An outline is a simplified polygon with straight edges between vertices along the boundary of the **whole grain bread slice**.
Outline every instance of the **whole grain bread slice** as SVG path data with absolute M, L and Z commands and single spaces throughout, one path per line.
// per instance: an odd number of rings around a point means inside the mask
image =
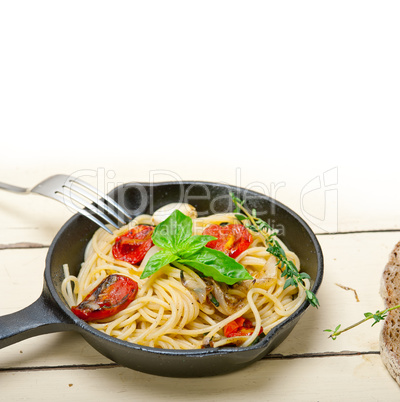
M 380 335 L 380 355 L 384 364 L 389 372 L 400 386 L 400 312 L 398 308 L 389 312 L 384 322 Z M 400 241 L 394 248 L 389 257 L 389 260 L 384 270 L 381 283 L 381 295 L 384 300 L 386 309 L 400 304 Z

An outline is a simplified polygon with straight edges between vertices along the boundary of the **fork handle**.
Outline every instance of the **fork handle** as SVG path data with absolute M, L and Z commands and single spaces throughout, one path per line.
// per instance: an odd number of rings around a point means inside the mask
M 12 185 L 6 183 L 0 182 L 0 189 L 1 189 L 12 192 L 22 194 L 27 194 L 29 193 L 29 189 Z

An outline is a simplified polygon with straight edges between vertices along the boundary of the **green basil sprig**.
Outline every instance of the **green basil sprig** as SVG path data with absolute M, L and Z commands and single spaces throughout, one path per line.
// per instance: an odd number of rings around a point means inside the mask
M 151 257 L 147 263 L 140 279 L 148 277 L 166 265 L 174 262 L 178 262 L 191 267 L 202 273 L 203 275 L 211 277 L 217 281 L 231 285 L 240 281 L 253 278 L 242 265 L 222 252 L 204 246 L 209 242 L 216 239 L 212 236 L 202 235 L 192 235 L 192 219 L 176 209 L 169 217 L 158 225 L 155 229 L 152 236 L 153 243 L 162 249 Z

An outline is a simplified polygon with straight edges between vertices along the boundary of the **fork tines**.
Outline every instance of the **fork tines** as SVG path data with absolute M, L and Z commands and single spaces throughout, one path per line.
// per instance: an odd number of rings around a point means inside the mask
M 134 218 L 129 213 L 129 212 L 114 200 L 91 185 L 75 177 L 69 177 L 62 186 L 63 190 L 62 197 L 63 195 L 63 202 L 68 206 L 89 218 L 111 234 L 113 232 L 97 217 L 99 217 L 105 222 L 117 228 L 120 228 Z M 109 217 L 112 216 L 114 220 Z

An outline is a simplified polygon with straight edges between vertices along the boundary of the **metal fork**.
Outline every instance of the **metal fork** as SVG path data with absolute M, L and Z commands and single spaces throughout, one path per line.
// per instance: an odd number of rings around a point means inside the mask
M 112 234 L 112 232 L 99 218 L 110 224 L 116 228 L 119 228 L 129 222 L 133 218 L 126 209 L 121 206 L 112 199 L 91 185 L 77 178 L 60 174 L 49 177 L 30 189 L 16 186 L 0 182 L 0 189 L 9 191 L 20 194 L 25 194 L 36 193 L 56 200 L 62 203 L 90 219 L 105 230 Z M 106 213 L 116 219 L 112 220 Z

